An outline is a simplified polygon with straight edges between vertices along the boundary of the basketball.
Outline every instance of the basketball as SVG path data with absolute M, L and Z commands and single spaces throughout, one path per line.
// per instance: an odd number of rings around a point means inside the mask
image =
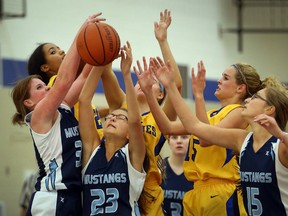
M 89 64 L 96 66 L 103 66 L 108 64 L 112 62 L 118 56 L 120 48 L 120 39 L 118 34 L 116 30 L 111 26 L 105 23 L 98 22 L 94 23 L 88 25 L 82 29 L 79 33 L 77 37 L 77 49 L 80 56 L 83 61 Z

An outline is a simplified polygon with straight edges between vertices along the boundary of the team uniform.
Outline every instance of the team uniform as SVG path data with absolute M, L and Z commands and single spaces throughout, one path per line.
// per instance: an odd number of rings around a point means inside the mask
M 151 112 L 141 114 L 141 119 L 146 147 L 146 154 L 149 159 L 149 168 L 146 178 L 143 191 L 140 197 L 139 202 L 141 213 L 141 215 L 145 216 L 149 215 L 154 216 L 156 215 L 159 216 L 163 215 L 162 208 L 163 201 L 164 199 L 164 195 L 163 191 L 161 187 L 162 178 L 157 165 L 157 155 L 158 157 L 162 147 L 166 140 L 159 128 Z
M 102 123 L 97 109 L 92 103 L 91 105 L 93 110 L 94 116 L 95 121 L 97 130 L 100 137 L 100 139 L 102 139 L 104 134 L 103 133 L 103 128 Z M 77 120 L 79 120 L 79 103 L 77 102 L 71 110 Z M 48 82 L 47 86 L 52 87 L 54 85 L 57 75 L 53 75 L 49 80 L 49 84 Z
M 33 131 L 30 125 L 30 121 L 33 111 L 25 116 L 25 122 L 30 128 L 31 134 L 33 139 L 35 152 L 39 168 L 39 176 L 35 186 L 36 192 L 33 193 L 27 215 L 62 215 L 77 216 L 81 215 L 82 206 L 81 205 L 81 191 L 82 187 L 81 180 L 82 158 L 82 144 L 78 129 L 78 123 L 68 106 L 61 104 L 58 109 L 59 113 L 57 119 L 51 129 L 46 134 L 39 134 Z
M 98 215 L 123 215 L 127 216 L 131 215 L 135 216 L 140 214 L 137 202 L 142 191 L 146 175 L 145 171 L 141 172 L 137 171 L 130 163 L 129 155 L 128 144 L 115 152 L 111 159 L 108 162 L 106 158 L 105 139 L 93 152 L 87 164 L 82 172 L 83 178 L 83 216 Z
M 236 157 L 233 152 L 234 151 L 214 145 L 207 147 L 201 147 L 199 144 L 199 140 L 196 136 L 191 136 L 187 155 L 184 162 L 184 174 L 188 180 L 194 182 L 194 189 L 186 193 L 183 200 L 184 211 L 184 215 L 190 216 L 192 215 L 219 216 L 226 215 L 230 216 L 239 215 L 247 215 L 244 207 L 242 195 L 236 189 L 236 183 L 239 182 L 240 177 L 238 168 L 239 168 Z M 231 104 L 217 110 L 215 109 L 208 111 L 207 113 L 210 125 L 215 125 L 223 119 L 233 110 L 240 106 L 240 104 Z
M 193 183 L 187 180 L 183 173 L 182 172 L 179 176 L 173 171 L 168 161 L 168 157 L 164 159 L 165 167 L 165 171 L 166 177 L 162 182 L 161 186 L 164 192 L 164 200 L 163 211 L 165 216 L 179 216 L 183 215 L 183 208 L 182 201 L 185 193 L 190 190 L 193 189 Z
M 288 215 L 288 168 L 284 167 L 279 160 L 278 153 L 279 143 L 279 139 L 272 136 L 256 153 L 253 148 L 253 134 L 251 131 L 247 136 L 242 146 L 240 154 L 240 167 L 241 183 L 245 205 L 248 215 L 259 216 L 269 216 L 274 215 L 281 216 Z

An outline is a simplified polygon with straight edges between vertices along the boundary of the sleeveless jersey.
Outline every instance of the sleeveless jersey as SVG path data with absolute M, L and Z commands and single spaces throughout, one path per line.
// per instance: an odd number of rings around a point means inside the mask
M 82 172 L 83 176 L 83 216 L 94 215 L 98 214 L 101 215 L 140 215 L 137 202 L 142 191 L 145 179 L 146 173 L 142 173 L 133 168 L 130 162 L 129 155 L 128 144 L 115 152 L 110 161 L 107 161 L 106 156 L 106 150 L 103 141 L 93 152 L 87 164 Z
M 71 111 L 66 105 L 62 104 L 58 107 L 59 114 L 57 119 L 51 129 L 46 134 L 41 134 L 34 132 L 30 126 L 30 121 L 33 111 L 26 115 L 25 120 L 30 129 L 34 143 L 34 147 L 39 168 L 39 176 L 35 187 L 37 191 L 53 191 L 69 189 L 81 192 L 82 147 L 82 144 L 78 129 L 78 123 Z
M 101 120 L 99 115 L 98 110 L 93 104 L 91 104 L 92 110 L 93 108 L 95 123 L 96 123 L 96 127 L 100 137 L 100 139 L 102 139 L 104 134 L 103 133 L 103 128 Z M 79 120 L 79 103 L 77 102 L 71 110 L 77 120 Z M 57 75 L 53 75 L 49 80 L 49 84 L 48 82 L 47 86 L 52 87 L 54 85 Z
M 199 139 L 195 136 L 191 136 L 189 146 L 183 167 L 186 178 L 190 181 L 203 181 L 212 178 L 225 179 L 232 182 L 239 180 L 239 174 L 237 161 L 233 151 L 225 148 L 214 145 L 207 147 L 201 147 L 199 144 Z M 242 105 L 238 104 L 232 104 L 221 108 L 218 110 L 214 109 L 207 112 L 208 118 L 211 125 L 215 125 L 223 119 L 233 110 Z
M 190 190 L 193 189 L 193 183 L 188 181 L 185 177 L 183 172 L 179 175 L 175 174 L 170 165 L 168 161 L 168 157 L 164 159 L 165 167 L 165 171 L 166 177 L 162 182 L 161 186 L 164 191 L 164 200 L 163 211 L 165 216 L 180 215 L 178 216 L 183 215 L 183 206 L 182 201 L 185 193 Z
M 275 137 L 272 136 L 257 152 L 254 151 L 253 146 L 253 134 L 251 131 L 247 136 L 242 146 L 240 156 L 240 166 L 241 184 L 243 192 L 244 202 L 248 215 L 261 216 L 268 216 L 275 215 L 280 216 L 288 215 L 288 169 L 281 164 L 278 156 L 279 140 Z

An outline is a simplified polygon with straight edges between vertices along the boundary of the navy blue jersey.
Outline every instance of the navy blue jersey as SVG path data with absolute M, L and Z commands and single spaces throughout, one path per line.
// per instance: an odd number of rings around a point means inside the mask
M 62 104 L 58 109 L 60 113 L 50 131 L 44 134 L 40 134 L 36 133 L 30 128 L 34 144 L 34 147 L 39 168 L 39 177 L 36 184 L 36 191 L 51 191 L 67 189 L 81 190 L 81 181 L 82 159 L 82 144 L 78 128 L 78 122 L 73 115 L 68 107 Z M 26 116 L 25 120 L 30 127 L 30 120 L 30 119 L 33 112 Z
M 244 202 L 247 213 L 254 216 L 261 215 L 261 216 L 265 215 L 269 216 L 273 215 L 281 216 L 287 215 L 288 209 L 288 202 L 287 198 L 288 194 L 288 169 L 283 166 L 279 160 L 278 155 L 279 140 L 275 137 L 272 136 L 257 152 L 254 151 L 253 146 L 253 138 L 252 133 L 249 133 L 242 147 L 240 155 L 240 164 L 241 186 L 242 186 Z
M 58 109 L 59 113 L 55 122 L 51 129 L 46 134 L 41 134 L 34 132 L 30 126 L 30 120 L 33 112 L 29 113 L 25 118 L 25 122 L 30 128 L 34 144 L 35 153 L 39 168 L 39 176 L 35 186 L 36 192 L 33 194 L 31 202 L 27 215 L 77 215 L 81 214 L 81 198 L 82 180 L 81 176 L 82 164 L 82 144 L 78 128 L 78 122 L 67 105 L 62 104 Z
M 108 162 L 106 158 L 106 151 L 104 143 L 103 143 L 95 149 L 83 171 L 83 216 L 94 215 L 123 215 L 127 216 L 132 215 L 136 215 L 136 211 L 138 210 L 138 206 L 137 202 L 143 188 L 146 174 L 139 172 L 133 168 L 130 162 L 129 157 L 128 145 L 116 151 Z
M 170 165 L 167 158 L 164 159 L 166 177 L 162 182 L 161 186 L 164 191 L 164 200 L 163 211 L 165 215 L 166 216 L 176 216 L 180 215 L 179 216 L 183 215 L 183 208 L 182 201 L 185 193 L 190 190 L 193 189 L 193 182 L 188 181 L 184 175 L 184 172 L 179 175 L 175 174 Z

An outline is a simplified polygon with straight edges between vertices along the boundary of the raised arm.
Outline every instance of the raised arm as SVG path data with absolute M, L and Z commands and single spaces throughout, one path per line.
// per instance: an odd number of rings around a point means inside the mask
M 208 125 L 202 122 L 192 113 L 190 109 L 181 96 L 174 81 L 173 73 L 171 72 L 172 68 L 168 61 L 167 67 L 162 60 L 158 58 L 158 62 L 155 58 L 154 63 L 155 65 L 159 64 L 161 68 L 157 70 L 153 69 L 158 67 L 152 67 L 152 71 L 156 74 L 157 78 L 162 82 L 164 86 L 171 98 L 172 103 L 176 111 L 179 118 L 183 124 L 185 128 L 189 134 L 193 134 L 199 137 L 217 145 L 228 148 L 232 149 L 235 151 L 240 152 L 241 147 L 244 140 L 247 134 L 246 130 L 236 129 L 226 129 Z
M 129 148 L 130 161 L 134 168 L 141 172 L 143 171 L 143 164 L 145 156 L 146 149 L 145 148 L 145 144 L 142 126 L 140 117 L 140 113 L 135 91 L 134 92 L 134 87 L 130 71 L 132 62 L 132 54 L 131 47 L 128 41 L 126 46 L 125 44 L 121 53 L 121 68 L 124 80 L 126 92 L 126 98 L 128 110 L 128 115 L 129 137 L 129 144 L 128 148 Z
M 38 127 L 36 132 L 43 133 L 47 132 L 52 127 L 57 116 L 57 110 L 59 106 L 64 100 L 70 88 L 76 77 L 80 61 L 80 57 L 78 53 L 76 45 L 76 41 L 78 33 L 77 34 L 62 63 L 61 64 L 55 83 L 48 93 L 46 97 L 38 103 L 34 110 L 31 120 L 31 127 L 33 128 Z M 106 19 L 97 17 L 101 15 L 101 12 L 88 17 L 84 23 L 81 27 L 78 32 L 85 26 L 89 23 L 93 22 L 97 22 Z
M 179 91 L 180 92 L 181 92 L 182 86 L 182 80 L 180 72 L 177 64 L 172 53 L 168 42 L 167 35 L 167 30 L 169 27 L 172 21 L 171 12 L 167 9 L 163 11 L 165 12 L 160 12 L 160 18 L 159 22 L 154 22 L 154 30 L 155 36 L 159 44 L 165 64 L 169 59 L 172 68 L 173 68 L 174 77 L 176 85 Z M 170 120 L 175 120 L 177 116 L 170 101 L 169 94 L 164 104 L 163 109 L 166 114 Z
M 102 82 L 104 90 L 105 97 L 109 107 L 110 111 L 110 112 L 121 107 L 123 107 L 121 106 L 127 102 L 125 102 L 126 100 L 125 94 L 123 91 L 120 87 L 119 83 L 115 74 L 113 70 L 112 69 L 112 63 L 107 65 L 106 65 L 102 73 L 101 79 L 102 77 Z
M 134 71 L 138 79 L 138 82 L 140 86 L 146 97 L 147 102 L 154 117 L 162 133 L 167 135 L 171 135 L 175 134 L 176 135 L 187 134 L 187 132 L 183 126 L 181 122 L 171 121 L 164 112 L 159 105 L 157 100 L 154 96 L 153 94 L 152 87 L 155 83 L 155 80 L 154 75 L 149 68 L 148 69 L 147 63 L 145 58 L 143 58 L 143 69 L 139 61 L 137 61 L 137 64 L 138 68 L 134 67 Z M 152 63 L 149 64 L 152 65 Z
M 101 77 L 101 73 L 95 73 L 95 71 L 91 71 L 84 85 L 79 97 L 79 129 L 83 146 L 82 162 L 83 166 L 84 167 L 87 163 L 93 151 L 100 143 L 100 139 L 95 123 L 93 110 L 91 108 L 91 103 L 96 89 L 98 85 L 98 83 Z
M 286 167 L 288 167 L 288 134 L 284 131 L 282 131 L 280 127 L 278 125 L 274 117 L 266 115 L 267 114 L 261 114 L 255 117 L 254 121 L 258 123 L 263 127 L 271 134 L 279 139 L 280 139 L 279 152 L 278 151 L 279 158 L 282 164 Z
M 73 107 L 76 103 L 78 100 L 80 93 L 87 78 L 89 74 L 93 67 L 92 65 L 86 64 L 85 65 L 81 73 L 80 74 L 73 83 L 66 96 L 64 100 L 70 106 L 68 107 Z
M 195 76 L 194 68 L 192 68 L 192 74 L 191 72 L 192 78 L 191 77 L 192 92 L 194 97 L 195 103 L 195 112 L 198 119 L 203 122 L 209 124 L 209 120 L 208 120 L 205 102 L 204 96 L 204 92 L 206 85 L 206 70 L 203 61 L 199 61 L 197 65 L 198 67 L 198 71 L 196 75 Z

